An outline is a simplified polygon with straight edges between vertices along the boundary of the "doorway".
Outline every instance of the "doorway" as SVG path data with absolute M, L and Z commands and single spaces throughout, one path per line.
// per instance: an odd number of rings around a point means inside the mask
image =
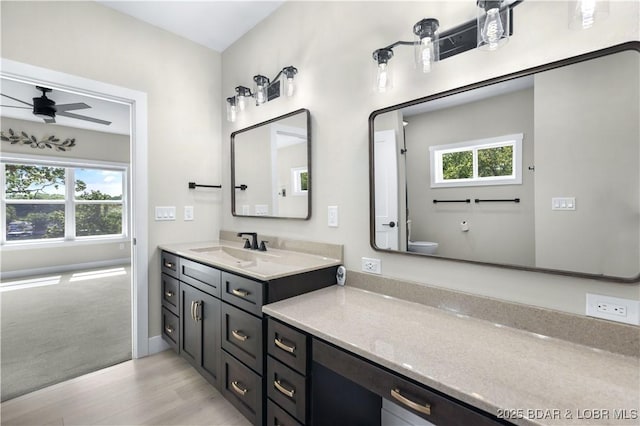
M 70 284 L 74 274 L 89 274 L 84 277 L 124 273 L 130 277 L 128 295 L 130 302 L 129 312 L 130 352 L 133 359 L 145 356 L 149 353 L 147 296 L 148 292 L 147 275 L 148 262 L 147 241 L 147 171 L 146 167 L 147 149 L 147 109 L 146 94 L 141 92 L 17 62 L 2 59 L 1 76 L 5 79 L 85 96 L 92 99 L 117 103 L 128 106 L 130 113 L 130 168 L 128 174 L 127 187 L 129 191 L 129 202 L 121 207 L 129 212 L 126 216 L 129 242 L 124 248 L 128 253 L 131 264 L 130 268 L 119 269 L 114 264 L 82 271 L 75 271 L 68 278 Z M 34 278 L 47 280 L 46 276 L 38 273 L 48 271 L 35 271 Z M 11 278 L 2 270 L 3 282 Z M 117 270 L 108 272 L 110 268 Z

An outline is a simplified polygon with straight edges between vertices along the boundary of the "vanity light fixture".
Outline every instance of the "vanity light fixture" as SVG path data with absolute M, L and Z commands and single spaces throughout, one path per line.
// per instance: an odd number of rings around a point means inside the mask
M 438 20 L 434 18 L 425 18 L 413 25 L 414 41 L 398 41 L 373 52 L 373 58 L 377 65 L 374 90 L 383 93 L 392 87 L 390 60 L 394 57 L 393 50 L 396 46 L 409 45 L 414 47 L 416 68 L 425 73 L 429 73 L 436 62 L 469 50 L 477 48 L 484 50 L 495 50 L 506 42 L 513 31 L 513 19 L 511 10 L 524 0 L 476 0 L 477 10 L 477 18 L 440 33 L 439 29 L 440 25 Z
M 292 97 L 295 93 L 295 84 L 294 79 L 299 70 L 293 66 L 288 66 L 280 70 L 276 76 L 271 80 L 267 77 L 263 75 L 255 75 L 253 78 L 254 84 L 253 91 L 247 87 L 242 85 L 235 87 L 235 96 L 226 98 L 227 104 L 227 121 L 234 122 L 238 113 L 245 110 L 249 98 L 254 98 L 256 106 L 263 104 L 279 97 L 281 93 L 281 84 L 283 87 L 283 94 L 288 97 Z

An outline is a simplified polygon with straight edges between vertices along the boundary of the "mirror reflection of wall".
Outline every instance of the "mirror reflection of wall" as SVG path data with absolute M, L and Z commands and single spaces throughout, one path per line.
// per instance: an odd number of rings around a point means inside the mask
M 375 176 L 375 244 L 378 248 L 422 253 L 457 259 L 628 278 L 637 277 L 640 271 L 640 133 L 638 121 L 640 97 L 639 76 L 640 55 L 633 49 L 585 61 L 409 106 L 375 116 L 373 136 Z M 391 147 L 391 156 L 385 152 L 384 139 Z M 476 199 L 505 201 L 475 202 Z M 394 221 L 398 226 L 388 227 Z
M 309 215 L 310 192 L 309 157 L 310 148 L 309 137 L 309 114 L 307 110 L 301 110 L 237 132 L 232 135 L 232 181 L 235 188 L 233 200 L 234 216 L 259 216 L 306 219 Z M 245 184 L 247 189 L 236 188 Z

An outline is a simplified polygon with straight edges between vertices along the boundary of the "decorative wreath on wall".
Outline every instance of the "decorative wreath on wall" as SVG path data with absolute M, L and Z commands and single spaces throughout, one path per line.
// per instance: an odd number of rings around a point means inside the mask
M 54 149 L 57 151 L 67 151 L 76 145 L 75 138 L 68 138 L 62 141 L 54 136 L 50 136 L 39 140 L 33 135 L 30 136 L 23 131 L 18 134 L 18 133 L 9 128 L 6 135 L 4 131 L 0 131 L 0 140 L 8 142 L 12 144 L 29 145 L 35 149 L 46 149 L 44 148 Z

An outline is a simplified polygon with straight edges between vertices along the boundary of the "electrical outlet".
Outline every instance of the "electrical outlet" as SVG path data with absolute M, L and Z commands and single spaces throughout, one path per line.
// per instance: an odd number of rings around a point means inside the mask
M 362 257 L 362 271 L 365 272 L 375 274 L 381 274 L 381 263 L 380 259 L 378 259 Z
M 640 325 L 640 301 L 626 299 L 587 293 L 586 302 L 586 315 L 635 325 Z

